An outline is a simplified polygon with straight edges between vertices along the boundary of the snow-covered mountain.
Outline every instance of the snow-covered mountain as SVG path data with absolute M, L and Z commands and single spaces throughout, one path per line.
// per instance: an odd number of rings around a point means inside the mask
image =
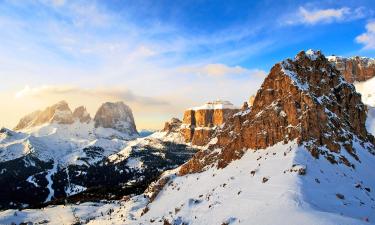
M 172 133 L 167 135 L 161 132 L 154 134 L 159 137 L 140 138 L 136 129 L 131 109 L 122 102 L 114 103 L 105 103 L 101 106 L 92 120 L 84 107 L 79 107 L 72 112 L 66 102 L 62 101 L 41 111 L 35 112 L 23 118 L 16 127 L 16 131 L 4 128 L 0 130 L 0 183 L 7 184 L 0 186 L 0 208 L 19 208 L 47 203 L 59 203 L 63 200 L 74 201 L 85 199 L 100 199 L 117 198 L 127 194 L 140 193 L 163 171 L 177 166 L 183 163 L 196 152 L 177 140 L 169 141 L 174 138 Z
M 8 210 L 0 213 L 0 223 L 23 222 L 43 222 L 51 224 L 172 224 L 292 224 L 331 225 L 342 224 L 375 224 L 375 177 L 370 175 L 375 168 L 375 142 L 373 134 L 374 109 L 363 104 L 353 84 L 348 83 L 320 51 L 301 51 L 294 59 L 286 59 L 273 67 L 255 97 L 252 106 L 241 109 L 218 127 L 208 144 L 204 146 L 188 161 L 176 169 L 164 172 L 160 179 L 152 183 L 143 194 L 127 196 L 121 200 L 115 201 L 50 207 L 39 210 Z M 184 143 L 185 139 L 180 129 L 184 127 L 181 121 L 174 119 L 167 123 L 163 132 L 158 132 L 150 136 L 150 144 L 143 138 L 140 144 L 138 139 L 118 153 L 108 157 L 109 162 L 122 162 L 129 157 L 131 146 L 157 145 L 166 141 Z M 138 157 L 131 157 L 127 163 L 134 168 L 142 168 L 143 160 L 132 160 Z

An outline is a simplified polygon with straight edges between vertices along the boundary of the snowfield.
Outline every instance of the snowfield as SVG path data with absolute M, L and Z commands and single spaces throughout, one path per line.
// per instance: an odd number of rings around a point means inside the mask
M 108 156 L 118 152 L 126 146 L 127 140 L 136 138 L 136 136 L 127 136 L 120 132 L 110 128 L 95 128 L 93 122 L 85 123 L 76 122 L 72 124 L 61 124 L 53 123 L 27 129 L 20 132 L 16 132 L 8 130 L 9 132 L 0 134 L 0 161 L 6 161 L 18 158 L 30 153 L 35 154 L 40 160 L 47 161 L 55 161 L 60 165 L 64 166 L 73 164 L 80 165 L 88 162 L 79 160 L 87 156 L 83 149 L 92 146 L 100 147 L 104 149 L 103 156 Z M 92 159 L 89 163 L 94 163 L 97 159 Z
M 6 224 L 12 222 L 32 221 L 36 222 L 46 219 L 53 224 L 67 224 L 79 221 L 83 223 L 94 224 L 164 224 L 164 220 L 172 224 L 274 224 L 297 224 L 326 225 L 343 224 L 348 225 L 375 224 L 375 177 L 371 175 L 374 169 L 375 157 L 359 145 L 355 145 L 361 162 L 357 161 L 343 150 L 341 154 L 345 156 L 355 165 L 355 169 L 341 164 L 332 164 L 324 158 L 316 159 L 303 147 L 299 146 L 294 142 L 285 145 L 280 143 L 267 149 L 255 151 L 250 150 L 239 160 L 233 162 L 227 167 L 223 169 L 211 168 L 205 172 L 183 176 L 174 175 L 175 170 L 165 174 L 171 178 L 154 201 L 150 202 L 143 194 L 123 201 L 104 204 L 87 203 L 79 205 L 59 206 L 51 207 L 40 210 L 24 210 L 20 212 L 13 210 L 8 210 L 0 213 L 0 224 Z M 148 212 L 141 216 L 146 207 Z
M 355 85 L 357 92 L 361 93 L 362 97 L 362 101 L 366 104 L 370 106 L 375 107 L 375 77 L 363 82 L 356 82 Z

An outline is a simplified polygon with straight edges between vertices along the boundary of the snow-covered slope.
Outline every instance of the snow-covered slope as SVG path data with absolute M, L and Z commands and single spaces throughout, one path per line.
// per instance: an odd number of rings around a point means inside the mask
M 9 131 L 1 134 L 0 145 L 0 161 L 2 162 L 15 159 L 24 156 L 28 154 L 32 154 L 40 160 L 45 161 L 55 160 L 61 165 L 80 164 L 88 162 L 79 160 L 87 156 L 82 149 L 92 146 L 103 148 L 104 150 L 102 157 L 115 153 L 125 147 L 126 143 L 126 138 L 135 138 L 136 136 L 132 137 L 110 128 L 94 128 L 94 123 L 81 123 L 77 121 L 72 124 L 64 124 L 52 123 L 26 129 L 21 132 L 17 132 Z M 101 158 L 91 159 L 94 162 Z
M 265 150 L 249 151 L 239 160 L 232 162 L 229 166 L 223 169 L 211 168 L 206 172 L 179 177 L 173 177 L 154 201 L 148 205 L 148 212 L 136 223 L 147 224 L 151 221 L 155 221 L 155 224 L 163 224 L 164 220 L 172 224 L 224 224 L 325 224 L 369 224 L 364 221 L 375 222 L 375 197 L 371 189 L 375 188 L 375 178 L 369 175 L 375 162 L 375 157 L 363 149 L 359 150 L 362 161 L 355 164 L 355 169 L 342 165 L 334 166 L 325 159 L 316 160 L 302 147 L 298 147 L 294 141 L 286 145 L 278 144 Z
M 363 82 L 356 82 L 355 85 L 356 89 L 362 96 L 362 101 L 366 104 L 370 106 L 375 107 L 375 77 Z
M 49 220 L 51 224 L 72 223 L 78 221 L 90 224 L 239 224 L 265 224 L 282 225 L 286 224 L 327 225 L 345 224 L 346 225 L 375 224 L 375 204 L 374 197 L 375 178 L 370 175 L 375 161 L 375 157 L 366 151 L 358 150 L 362 162 L 355 162 L 355 169 L 342 165 L 333 165 L 324 158 L 314 159 L 308 151 L 294 142 L 286 144 L 280 143 L 267 149 L 255 151 L 247 151 L 244 156 L 223 169 L 212 168 L 204 172 L 182 176 L 177 176 L 172 173 L 166 174 L 170 179 L 156 198 L 150 203 L 143 195 L 137 196 L 128 200 L 103 204 L 88 204 L 50 207 L 42 210 L 25 210 L 21 212 L 10 210 L 0 213 L 0 223 Z M 57 213 L 61 217 L 54 217 Z

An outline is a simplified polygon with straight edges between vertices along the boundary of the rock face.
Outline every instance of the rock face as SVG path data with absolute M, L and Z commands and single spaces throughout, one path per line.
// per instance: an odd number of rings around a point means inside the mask
M 47 123 L 51 123 L 55 122 L 59 124 L 72 124 L 74 121 L 73 115 L 66 101 L 60 101 L 60 102 L 52 106 L 46 108 L 45 110 L 41 111 L 36 111 L 22 118 L 15 128 L 13 129 L 17 130 L 21 130 L 27 128 L 41 125 Z
M 183 119 L 181 132 L 186 142 L 190 142 L 194 145 L 203 146 L 207 144 L 211 139 L 217 128 L 225 123 L 226 120 L 240 110 L 235 107 L 230 102 L 226 101 L 219 101 L 210 102 L 202 106 L 189 109 L 184 112 L 184 117 Z
M 112 102 L 107 102 L 102 104 L 96 113 L 95 118 L 94 116 L 95 127 L 111 128 L 124 133 L 128 133 L 129 135 L 138 134 L 134 120 L 131 108 L 122 102 L 110 103 Z
M 182 124 L 182 121 L 177 118 L 172 118 L 170 121 L 166 122 L 165 123 L 164 127 L 162 131 L 165 132 L 169 133 L 174 132 L 179 132 L 180 129 Z
M 321 52 L 309 50 L 300 52 L 293 60 L 288 59 L 276 64 L 271 70 L 256 95 L 253 105 L 250 110 L 240 112 L 226 122 L 224 128 L 219 131 L 217 143 L 206 150 L 198 152 L 188 163 L 181 167 L 180 174 L 202 171 L 207 167 L 216 163 L 219 168 L 225 167 L 231 161 L 240 158 L 246 149 L 263 149 L 279 142 L 285 143 L 296 139 L 299 145 L 304 145 L 311 153 L 315 157 L 323 156 L 333 163 L 342 163 L 351 167 L 350 160 L 341 155 L 336 154 L 346 150 L 356 161 L 358 159 L 353 141 L 358 140 L 370 151 L 374 152 L 374 137 L 368 133 L 365 126 L 366 120 L 366 107 L 361 101 L 361 97 L 355 90 L 354 86 L 345 81 L 338 71 L 329 62 Z
M 363 57 L 358 57 L 358 56 L 347 58 L 335 56 L 330 56 L 326 58 L 336 67 L 336 69 L 340 71 L 344 77 L 348 82 L 353 83 L 356 81 L 358 82 L 365 81 L 373 77 L 375 77 L 375 59 L 371 58 Z
M 76 108 L 73 113 L 73 118 L 76 120 L 78 120 L 82 123 L 89 123 L 91 120 L 90 114 L 89 114 L 84 106 L 80 106 Z

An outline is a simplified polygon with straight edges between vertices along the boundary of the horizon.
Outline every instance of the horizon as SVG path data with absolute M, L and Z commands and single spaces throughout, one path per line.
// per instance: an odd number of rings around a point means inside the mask
M 101 104 L 108 101 L 122 101 L 131 107 L 138 130 L 147 129 L 161 129 L 164 123 L 173 117 L 182 118 L 183 110 L 217 99 L 228 100 L 238 107 L 257 91 L 272 66 L 283 59 L 294 57 L 299 51 L 311 49 L 320 50 L 326 55 L 375 57 L 375 8 L 371 1 L 309 1 L 301 4 L 291 1 L 274 2 L 268 1 L 228 3 L 224 1 L 174 2 L 161 1 L 157 3 L 150 1 L 72 1 L 59 0 L 21 1 L 6 1 L 0 5 L 0 60 L 0 98 L 3 104 L 0 114 L 0 127 L 13 128 L 22 116 L 66 99 L 72 110 L 81 105 L 86 106 L 92 117 Z

